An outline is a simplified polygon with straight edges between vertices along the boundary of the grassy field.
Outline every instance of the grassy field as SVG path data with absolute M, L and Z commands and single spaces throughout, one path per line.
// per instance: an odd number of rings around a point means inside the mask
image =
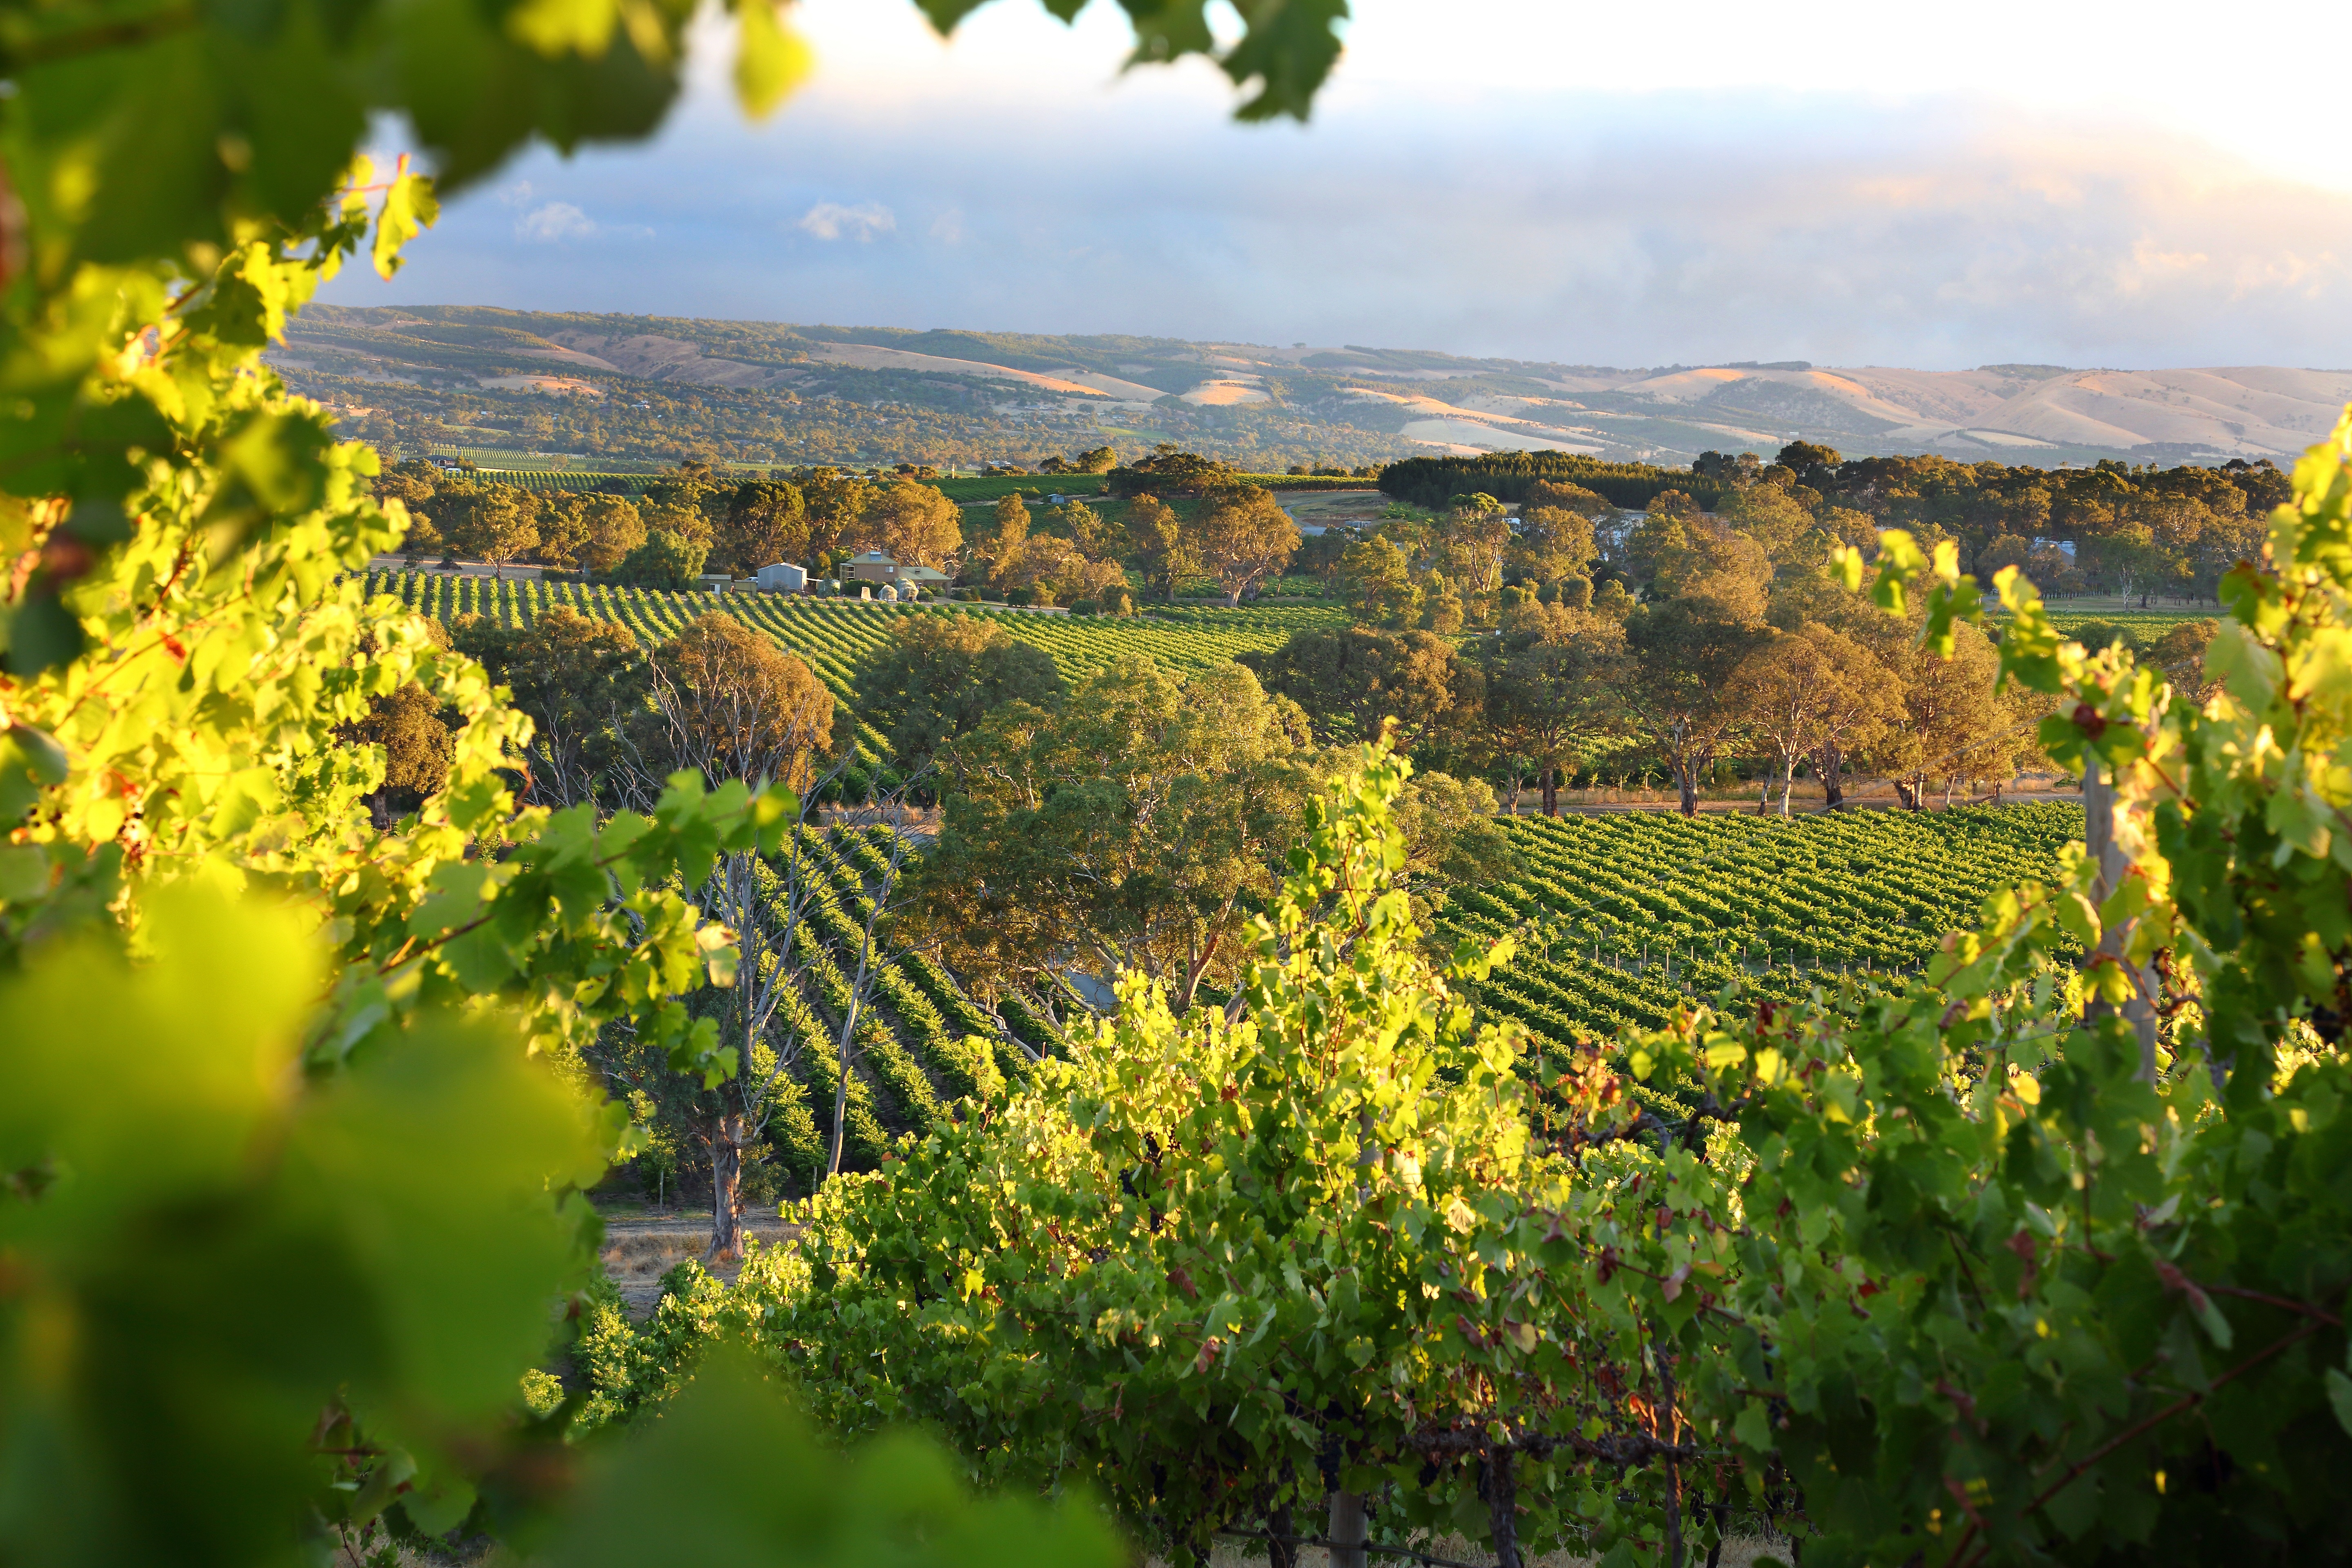
M 2063 634 L 2072 635 L 2084 626 L 2101 622 L 2122 628 L 2127 640 L 2136 646 L 2144 647 L 2160 638 L 2176 625 L 2215 618 L 2214 612 L 2177 611 L 2116 612 L 2078 611 L 2063 609 L 2053 612 L 2053 619 Z

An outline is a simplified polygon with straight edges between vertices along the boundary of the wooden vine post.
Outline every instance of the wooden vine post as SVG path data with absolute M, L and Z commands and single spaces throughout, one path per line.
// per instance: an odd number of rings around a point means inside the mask
M 1328 1536 L 1330 1568 L 1367 1568 L 1367 1553 L 1364 1549 L 1368 1540 L 1366 1500 L 1362 1494 L 1336 1488 L 1330 1492 Z

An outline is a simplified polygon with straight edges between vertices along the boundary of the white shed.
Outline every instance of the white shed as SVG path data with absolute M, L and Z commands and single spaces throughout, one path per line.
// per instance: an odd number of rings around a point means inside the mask
M 805 593 L 809 577 L 804 568 L 793 564 L 778 563 L 761 567 L 757 574 L 757 582 L 761 592 Z

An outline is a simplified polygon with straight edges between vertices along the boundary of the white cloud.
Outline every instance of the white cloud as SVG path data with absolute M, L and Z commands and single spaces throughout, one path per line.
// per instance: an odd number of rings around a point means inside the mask
M 1362 343 L 1629 366 L 1753 358 L 1949 368 L 2014 360 L 2088 365 L 2352 364 L 2352 196 L 2137 107 L 1886 82 L 1869 92 L 1742 85 L 1732 61 L 1688 89 L 1526 77 L 1558 59 L 1473 86 L 1460 59 L 1411 59 L 1402 0 L 1360 0 L 1349 58 L 1309 127 L 1233 125 L 1230 85 L 1211 68 L 1118 73 L 1129 39 L 1118 7 L 1091 6 L 1067 33 L 1034 7 L 986 7 L 941 47 L 911 6 L 803 0 L 803 21 L 839 23 L 817 80 L 767 125 L 747 128 L 733 102 L 724 49 L 690 54 L 696 82 L 668 126 L 646 144 L 519 158 L 503 185 L 458 195 L 392 285 L 351 268 L 327 290 L 336 303 L 454 303 L 872 325 Z M 1460 0 L 1488 20 L 1535 0 Z
M 551 244 L 586 238 L 597 232 L 597 226 L 578 205 L 562 202 L 551 202 L 530 211 L 516 220 L 514 229 L 517 238 L 530 242 Z
M 835 241 L 846 237 L 868 243 L 879 235 L 895 231 L 898 223 L 892 211 L 880 204 L 870 202 L 853 207 L 824 201 L 810 207 L 798 221 L 796 226 L 823 241 Z

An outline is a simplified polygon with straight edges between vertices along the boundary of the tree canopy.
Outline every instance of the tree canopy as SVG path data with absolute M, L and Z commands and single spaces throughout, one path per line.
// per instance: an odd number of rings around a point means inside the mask
M 1037 647 L 1014 640 L 992 621 L 973 617 L 922 615 L 898 620 L 885 646 L 860 668 L 855 701 L 859 715 L 885 733 L 899 769 L 912 773 L 931 764 L 943 748 L 971 733 L 995 710 L 1014 701 L 1046 711 L 1059 707 L 1067 689 L 1050 656 Z
M 1017 701 L 996 709 L 944 758 L 962 791 L 948 799 L 940 839 L 916 879 L 916 930 L 942 949 L 954 971 L 990 992 L 1053 996 L 1064 968 L 1103 977 L 1131 968 L 1163 982 L 1185 1007 L 1202 981 L 1223 980 L 1243 962 L 1237 937 L 1255 900 L 1269 892 L 1312 777 L 1300 752 L 1308 727 L 1295 703 L 1267 696 L 1251 673 L 1233 665 L 1181 679 L 1142 658 L 1126 658 L 1076 687 L 1055 712 Z
M 1399 748 L 1409 750 L 1426 738 L 1472 721 L 1483 700 L 1484 681 L 1479 670 L 1444 639 L 1419 630 L 1399 632 L 1359 626 L 1340 629 L 1301 631 L 1273 651 L 1239 656 L 1270 691 L 1297 701 L 1326 744 L 1378 739 L 1385 723 L 1393 720 Z

